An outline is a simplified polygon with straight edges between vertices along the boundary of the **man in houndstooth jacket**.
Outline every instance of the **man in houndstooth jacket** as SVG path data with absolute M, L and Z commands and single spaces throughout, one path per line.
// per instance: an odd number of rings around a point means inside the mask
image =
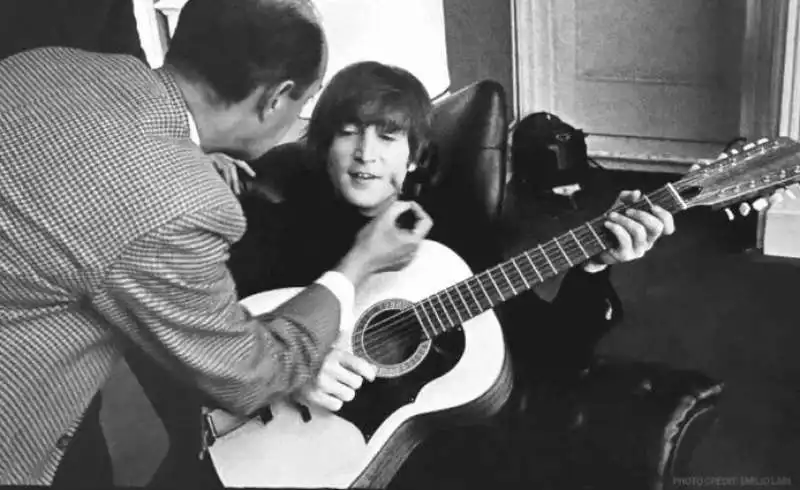
M 274 396 L 307 389 L 338 334 L 340 314 L 352 306 L 354 289 L 370 272 L 404 267 L 432 223 L 418 206 L 400 202 L 363 231 L 341 263 L 269 316 L 251 318 L 240 306 L 226 262 L 228 249 L 244 233 L 245 221 L 235 195 L 220 177 L 205 152 L 222 152 L 244 159 L 256 158 L 278 142 L 305 102 L 318 90 L 327 59 L 324 36 L 307 0 L 190 0 L 184 9 L 163 68 L 153 71 L 132 56 L 91 53 L 75 49 L 46 47 L 17 54 L 0 62 L 0 421 L 0 484 L 80 484 L 62 476 L 71 453 L 87 447 L 76 442 L 98 426 L 98 393 L 128 346 L 135 346 L 180 379 L 202 391 L 211 403 L 243 416 L 267 404 Z M 396 216 L 410 208 L 420 220 L 412 231 L 395 227 Z M 89 479 L 98 468 L 77 468 L 81 478 Z

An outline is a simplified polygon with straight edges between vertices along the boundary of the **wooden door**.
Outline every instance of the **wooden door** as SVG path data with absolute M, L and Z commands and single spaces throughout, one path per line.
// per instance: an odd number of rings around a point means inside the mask
M 776 54 L 780 16 L 775 6 L 786 2 L 771 0 L 772 8 L 762 0 L 517 0 L 515 5 L 517 61 L 517 102 L 520 115 L 542 110 L 552 112 L 590 134 L 587 141 L 590 153 L 612 167 L 681 171 L 698 159 L 714 157 L 732 138 L 773 136 L 777 129 L 777 101 L 780 95 L 779 76 L 772 67 L 781 61 Z

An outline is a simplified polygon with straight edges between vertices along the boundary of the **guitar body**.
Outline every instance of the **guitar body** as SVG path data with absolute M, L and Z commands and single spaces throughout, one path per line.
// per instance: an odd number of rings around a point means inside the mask
M 416 445 L 439 424 L 471 423 L 497 413 L 511 393 L 511 371 L 500 325 L 492 310 L 485 311 L 452 330 L 431 340 L 421 336 L 422 329 L 408 321 L 379 334 L 370 331 L 397 318 L 397 311 L 472 275 L 470 269 L 458 255 L 438 242 L 424 241 L 412 263 L 401 271 L 375 274 L 357 291 L 353 319 L 343 318 L 340 346 L 366 357 L 378 366 L 378 378 L 360 387 L 354 400 L 335 413 L 309 405 L 307 415 L 292 402 L 280 401 L 271 406 L 271 420 L 251 419 L 242 426 L 216 440 L 209 450 L 213 463 L 225 487 L 322 487 L 335 488 L 358 487 L 381 488 L 386 486 Z M 288 289 L 261 293 L 247 298 L 241 303 L 254 314 L 269 312 L 300 290 Z M 217 411 L 211 414 L 220 420 L 229 415 Z

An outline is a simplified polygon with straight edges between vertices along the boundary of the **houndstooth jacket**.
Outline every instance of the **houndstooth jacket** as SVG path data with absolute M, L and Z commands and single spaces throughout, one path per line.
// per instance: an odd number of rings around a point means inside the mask
M 225 264 L 228 248 L 244 233 L 245 223 L 238 201 L 199 148 L 190 141 L 186 108 L 177 85 L 167 72 L 151 69 L 133 57 L 97 54 L 63 48 L 41 48 L 0 61 L 0 484 L 49 484 L 89 402 L 105 382 L 127 343 L 133 341 L 175 374 L 201 388 L 223 407 L 240 414 L 253 411 L 275 395 L 296 389 L 318 370 L 337 334 L 341 306 L 334 288 L 315 283 L 267 317 L 250 318 L 236 302 L 235 288 Z

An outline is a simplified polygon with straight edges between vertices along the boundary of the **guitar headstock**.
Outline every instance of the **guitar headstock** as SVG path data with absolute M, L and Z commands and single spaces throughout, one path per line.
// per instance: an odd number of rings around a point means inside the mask
M 770 195 L 783 188 L 800 181 L 800 143 L 789 138 L 781 137 L 776 139 L 764 139 L 746 145 L 739 151 L 733 150 L 712 162 L 691 171 L 673 185 L 684 201 L 686 207 L 705 206 L 720 208 L 744 201 L 756 201 Z

